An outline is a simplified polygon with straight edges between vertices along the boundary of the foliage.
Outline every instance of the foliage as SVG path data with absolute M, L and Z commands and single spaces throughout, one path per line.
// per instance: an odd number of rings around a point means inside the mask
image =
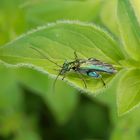
M 16 0 L 13 1 L 3 0 L 0 3 L 0 62 L 0 111 L 2 112 L 0 118 L 1 125 L 0 130 L 1 135 L 7 137 L 16 133 L 16 140 L 24 139 L 23 135 L 27 135 L 27 139 L 40 139 L 40 133 L 38 129 L 40 124 L 39 120 L 51 113 L 52 114 L 48 120 L 55 123 L 50 126 L 61 127 L 59 134 L 63 135 L 61 130 L 75 128 L 78 130 L 78 126 L 74 127 L 76 122 L 80 123 L 84 120 L 83 127 L 87 126 L 87 130 L 88 135 L 81 135 L 81 137 L 71 137 L 73 139 L 77 139 L 95 137 L 100 138 L 97 132 L 94 131 L 96 124 L 93 128 L 88 121 L 92 120 L 91 124 L 97 123 L 89 117 L 90 113 L 93 114 L 97 111 L 100 115 L 105 114 L 103 107 L 100 108 L 93 99 L 93 95 L 100 93 L 96 98 L 100 104 L 104 103 L 111 107 L 112 113 L 112 121 L 116 127 L 113 132 L 110 139 L 129 139 L 125 136 L 121 137 L 123 130 L 132 133 L 132 139 L 139 139 L 139 132 L 135 133 L 132 132 L 139 130 L 139 125 L 136 125 L 138 120 L 134 116 L 140 113 L 136 110 L 118 120 L 116 113 L 116 103 L 117 105 L 117 114 L 120 116 L 139 106 L 140 99 L 139 94 L 140 71 L 139 66 L 140 57 L 139 52 L 140 38 L 140 20 L 139 1 L 135 0 L 108 0 L 104 1 L 100 0 L 78 0 L 74 1 L 58 0 L 41 1 L 37 0 L 24 1 Z M 76 73 L 68 73 L 64 81 L 57 80 L 55 94 L 52 94 L 52 86 L 54 77 L 56 77 L 58 67 L 48 61 L 44 57 L 30 47 L 37 47 L 47 56 L 60 65 L 64 64 L 64 60 L 70 61 L 74 59 L 74 52 L 76 50 L 79 58 L 88 58 L 93 57 L 113 65 L 119 71 L 113 75 L 108 75 L 104 74 L 103 78 L 107 86 L 105 88 L 100 80 L 91 78 L 85 76 L 88 89 L 86 89 Z M 78 91 L 87 94 L 89 99 L 84 105 Z M 132 127 L 135 129 L 120 130 L 120 127 L 124 128 L 128 120 L 132 120 Z M 103 138 L 109 138 L 109 132 L 105 132 L 101 130 Z M 34 111 L 29 110 L 32 113 L 28 116 L 28 106 L 36 107 Z M 79 117 L 82 114 L 81 107 L 87 116 Z M 92 113 L 93 104 L 98 107 Z M 51 134 L 47 134 L 49 139 L 57 139 L 55 137 L 51 138 Z M 42 107 L 48 114 L 42 114 Z M 102 123 L 106 122 L 101 116 L 100 118 Z M 73 136 L 82 134 L 82 131 L 80 134 L 73 132 Z M 77 108 L 77 112 L 74 118 L 73 115 Z M 51 127 L 52 132 L 57 131 Z M 45 140 L 47 138 L 42 130 Z M 70 137 L 67 133 L 66 139 Z M 79 99 L 81 104 L 78 107 Z M 66 124 L 71 122 L 71 126 Z M 32 100 L 30 104 L 29 98 Z M 44 130 L 48 130 L 47 126 Z M 79 130 L 85 131 L 83 128 Z M 37 107 L 37 102 L 40 105 Z M 27 101 L 26 95 L 29 99 Z M 110 122 L 107 123 L 111 126 Z M 79 119 L 79 122 L 75 119 Z

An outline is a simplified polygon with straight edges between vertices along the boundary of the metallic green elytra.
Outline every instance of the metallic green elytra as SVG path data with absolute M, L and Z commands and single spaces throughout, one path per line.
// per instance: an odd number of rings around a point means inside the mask
M 102 79 L 100 80 L 104 83 L 102 84 L 105 85 L 105 83 L 102 77 L 102 73 L 113 74 L 117 72 L 117 71 L 112 65 L 101 61 L 94 58 L 84 59 L 78 59 L 78 57 L 76 53 L 77 52 L 74 52 L 75 58 L 75 60 L 73 61 L 67 62 L 69 61 L 65 61 L 62 66 L 57 64 L 57 63 L 48 58 L 43 52 L 35 47 L 29 47 L 37 51 L 38 52 L 51 62 L 58 66 L 59 67 L 60 67 L 59 73 L 58 74 L 54 82 L 54 87 L 55 85 L 55 84 L 59 76 L 61 75 L 63 76 L 62 80 L 64 80 L 66 73 L 71 72 L 69 71 L 73 71 L 77 73 L 84 83 L 86 89 L 87 87 L 86 82 L 83 76 L 84 75 L 88 75 L 86 76 L 92 77 L 98 79 Z

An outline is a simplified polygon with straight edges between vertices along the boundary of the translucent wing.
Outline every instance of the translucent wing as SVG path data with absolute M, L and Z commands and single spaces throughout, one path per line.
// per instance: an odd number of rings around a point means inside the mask
M 80 68 L 80 69 L 85 70 L 95 71 L 109 73 L 111 74 L 116 73 L 116 69 L 110 64 L 103 62 L 94 58 L 89 58 L 88 60 L 84 61 L 85 60 L 81 61 Z

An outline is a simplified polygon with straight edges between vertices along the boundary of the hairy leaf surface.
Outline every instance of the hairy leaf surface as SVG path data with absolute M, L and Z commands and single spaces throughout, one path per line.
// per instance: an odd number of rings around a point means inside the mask
M 102 29 L 91 24 L 87 24 L 79 22 L 73 21 L 62 21 L 39 28 L 33 31 L 22 36 L 16 40 L 6 45 L 0 49 L 0 59 L 5 62 L 14 65 L 22 66 L 24 65 L 37 68 L 42 71 L 48 73 L 52 75 L 57 75 L 59 67 L 50 62 L 46 59 L 40 54 L 36 51 L 30 47 L 36 47 L 40 49 L 47 57 L 61 65 L 64 63 L 64 60 L 70 61 L 74 60 L 74 51 L 78 52 L 77 53 L 79 58 L 85 59 L 93 57 L 102 61 L 110 63 L 110 64 L 118 66 L 120 60 L 124 59 L 123 54 L 122 54 L 118 44 L 107 32 Z M 74 73 L 68 73 L 66 77 L 66 81 L 67 81 L 81 90 L 92 92 L 96 92 L 103 87 L 103 83 L 99 79 L 95 79 L 88 77 L 84 76 L 88 86 L 86 90 L 82 81 L 78 76 L 78 75 Z M 114 75 L 103 74 L 103 78 L 107 85 L 111 81 Z

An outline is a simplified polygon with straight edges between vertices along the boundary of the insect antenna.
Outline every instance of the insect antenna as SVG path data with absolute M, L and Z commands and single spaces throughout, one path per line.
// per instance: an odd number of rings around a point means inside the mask
M 51 62 L 59 67 L 61 67 L 61 68 L 63 67 L 59 65 L 55 62 L 50 59 L 40 50 L 34 47 L 29 46 L 31 47 L 30 48 L 38 52 L 39 53 L 45 58 Z
M 52 88 L 53 92 L 55 92 L 55 88 L 56 82 L 61 73 L 61 69 L 54 81 L 53 84 Z

